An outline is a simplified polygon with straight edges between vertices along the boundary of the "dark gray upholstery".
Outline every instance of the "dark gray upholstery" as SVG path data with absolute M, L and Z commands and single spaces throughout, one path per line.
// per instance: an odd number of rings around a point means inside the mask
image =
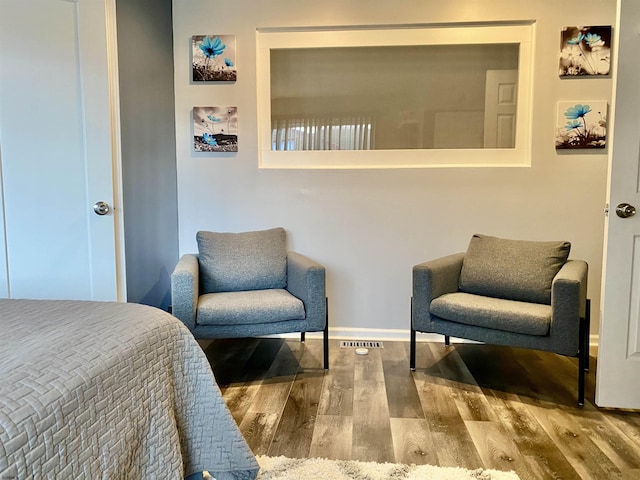
M 444 334 L 447 341 L 450 336 L 488 343 L 543 350 L 569 356 L 578 356 L 583 367 L 580 374 L 578 395 L 580 405 L 584 402 L 584 369 L 588 368 L 588 357 L 589 303 L 586 297 L 588 266 L 583 260 L 565 260 L 559 266 L 550 283 L 550 302 L 523 301 L 523 292 L 521 288 L 508 288 L 491 296 L 462 291 L 460 277 L 465 267 L 467 253 L 458 253 L 413 266 L 413 281 L 410 367 L 415 370 L 415 332 L 424 332 Z M 475 271 L 473 279 L 476 284 L 498 285 L 506 279 L 511 279 L 510 285 L 517 281 L 518 272 L 526 268 L 535 271 L 535 262 L 539 260 L 539 270 L 543 276 L 548 274 L 554 249 L 560 260 L 564 254 L 566 242 L 528 242 L 500 239 L 492 245 L 487 261 L 488 276 L 484 279 Z M 493 249 L 498 243 L 504 246 L 511 261 L 506 263 Z M 543 284 L 528 276 L 524 281 L 535 287 Z M 521 250 L 527 260 L 513 258 L 513 253 Z M 541 300 L 539 290 L 531 298 Z M 502 266 L 500 271 L 494 269 L 495 264 Z M 482 259 L 474 258 L 474 262 L 482 263 Z M 469 247 L 475 246 L 473 239 Z M 538 243 L 547 245 L 532 245 Z
M 199 231 L 196 235 L 201 273 L 201 293 L 223 292 L 286 288 L 286 234 L 284 228 L 275 228 L 268 230 L 236 233 Z
M 476 295 L 460 292 L 443 295 L 432 300 L 430 309 L 432 314 L 445 320 L 475 326 L 524 334 L 544 336 L 549 333 L 552 311 L 551 306 Z
M 266 289 L 262 290 L 219 292 L 201 295 L 199 301 L 197 322 L 202 325 L 252 325 L 258 323 L 267 323 L 294 320 L 305 320 L 304 303 L 284 289 Z
M 475 294 L 530 302 L 551 304 L 551 286 L 553 279 L 568 258 L 571 244 L 567 242 L 551 242 L 512 240 L 476 234 L 472 237 L 464 259 L 459 282 L 460 291 Z
M 325 284 L 325 267 L 298 253 L 286 250 L 286 231 L 280 228 L 261 231 L 237 233 L 197 232 L 199 254 L 185 254 L 179 260 L 171 276 L 172 313 L 186 325 L 197 339 L 204 339 L 257 336 L 298 332 L 311 332 L 322 331 L 324 336 L 324 366 L 328 369 L 328 337 L 327 304 Z

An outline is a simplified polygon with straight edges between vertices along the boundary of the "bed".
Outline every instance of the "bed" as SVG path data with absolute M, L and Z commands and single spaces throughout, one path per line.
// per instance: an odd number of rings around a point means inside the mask
M 186 327 L 171 315 L 156 308 L 136 304 L 54 300 L 0 300 L 0 480 L 37 478 L 148 479 L 181 479 L 205 470 L 218 480 L 256 478 L 259 466 L 224 403 L 205 355 Z

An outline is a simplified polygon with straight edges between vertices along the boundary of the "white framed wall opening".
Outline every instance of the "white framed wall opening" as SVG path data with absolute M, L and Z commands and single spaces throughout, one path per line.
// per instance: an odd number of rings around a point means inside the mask
M 394 168 L 486 166 L 525 167 L 530 165 L 531 89 L 535 25 L 529 21 L 516 24 L 450 25 L 422 25 L 418 26 L 285 29 L 268 28 L 257 30 L 257 78 L 260 168 Z

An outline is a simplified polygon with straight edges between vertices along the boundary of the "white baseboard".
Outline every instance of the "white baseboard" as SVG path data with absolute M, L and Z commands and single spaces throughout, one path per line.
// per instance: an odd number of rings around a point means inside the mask
M 409 341 L 410 333 L 408 329 L 377 329 L 363 328 L 341 327 L 329 327 L 329 338 L 340 340 L 361 340 L 392 341 Z M 436 342 L 443 341 L 443 336 L 439 334 L 418 332 L 416 339 L 417 342 Z M 597 334 L 591 334 L 589 341 L 590 346 L 597 346 L 599 339 Z M 306 334 L 306 338 L 322 338 L 322 332 L 310 332 Z M 452 342 L 457 343 L 479 343 L 473 341 L 451 337 Z M 299 333 L 276 335 L 276 337 L 287 338 L 299 338 Z
M 355 340 L 388 341 L 409 341 L 411 332 L 407 329 L 378 329 L 362 328 L 340 327 L 329 327 L 329 338 L 339 340 Z M 434 342 L 443 341 L 443 336 L 435 333 L 422 333 L 418 332 L 416 339 L 417 342 Z M 306 334 L 306 338 L 315 339 L 321 339 L 323 334 L 320 332 L 310 332 Z M 285 338 L 299 338 L 300 334 L 295 333 L 291 334 L 275 335 L 276 337 Z M 468 340 L 451 338 L 457 343 L 478 343 Z

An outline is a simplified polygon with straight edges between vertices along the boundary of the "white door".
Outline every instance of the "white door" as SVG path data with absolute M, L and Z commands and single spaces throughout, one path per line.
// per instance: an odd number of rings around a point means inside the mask
M 603 280 L 602 314 L 600 330 L 596 385 L 596 404 L 602 407 L 640 408 L 640 214 L 622 219 L 616 212 L 616 206 L 627 203 L 640 208 L 640 81 L 640 63 L 637 56 L 640 49 L 640 2 L 636 0 L 618 0 L 617 38 L 613 43 L 617 60 L 617 74 L 615 69 L 613 144 L 610 149 L 610 164 L 608 200 L 610 211 L 605 226 L 605 242 Z
M 517 92 L 518 70 L 486 70 L 484 125 L 484 148 L 515 148 L 515 142 L 517 107 Z
M 0 294 L 12 298 L 54 298 L 108 300 L 120 300 L 116 249 L 120 242 L 116 238 L 116 227 L 120 221 L 114 214 L 113 208 L 105 215 L 97 215 L 92 208 L 100 200 L 113 207 L 117 196 L 114 192 L 114 132 L 118 112 L 112 106 L 109 55 L 107 45 L 109 19 L 105 0 L 0 0 L 0 157 L 2 172 L 2 199 L 4 219 L 4 242 Z

